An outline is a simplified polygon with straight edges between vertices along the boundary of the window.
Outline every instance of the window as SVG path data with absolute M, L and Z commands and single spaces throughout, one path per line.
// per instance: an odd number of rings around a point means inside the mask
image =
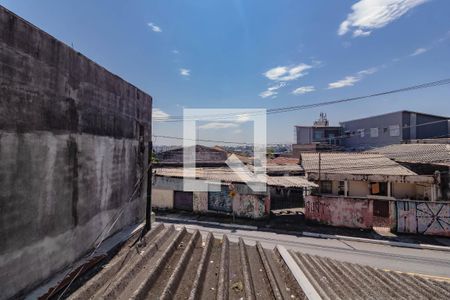
M 315 130 L 314 135 L 315 140 L 319 140 L 323 138 L 322 131 L 316 131 Z
M 332 181 L 321 181 L 320 183 L 321 193 L 326 194 L 332 194 Z
M 389 128 L 390 136 L 400 136 L 400 130 L 399 125 L 390 125 Z
M 371 189 L 370 190 L 370 194 L 373 195 L 387 196 L 387 182 L 376 182 L 370 184 Z
M 338 195 L 345 195 L 345 182 L 343 181 L 339 181 L 338 190 Z
M 365 130 L 363 129 L 358 129 L 357 131 L 359 136 L 362 138 L 364 138 L 365 134 Z
M 378 128 L 371 128 L 370 131 L 370 135 L 372 138 L 377 137 L 379 136 L 379 132 Z

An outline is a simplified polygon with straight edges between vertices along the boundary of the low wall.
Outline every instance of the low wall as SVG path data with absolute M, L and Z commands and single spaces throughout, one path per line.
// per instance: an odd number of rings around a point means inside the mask
M 450 237 L 450 203 L 448 202 L 411 201 L 403 201 L 399 200 L 393 202 L 396 222 L 395 231 L 402 233 L 407 233 L 445 236 Z
M 373 200 L 365 199 L 338 197 L 316 196 L 305 196 L 305 214 L 306 220 L 328 225 L 354 228 L 369 229 L 373 227 Z

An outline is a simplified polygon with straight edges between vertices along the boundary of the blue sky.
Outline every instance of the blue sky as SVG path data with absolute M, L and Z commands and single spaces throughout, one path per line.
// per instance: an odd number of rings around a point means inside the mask
M 368 94 L 446 78 L 450 78 L 450 0 L 409 0 L 315 1 L 261 0 L 124 1 L 100 0 L 94 1 L 0 0 L 1 4 L 115 73 L 153 96 L 158 116 L 180 116 L 183 108 L 271 108 L 319 102 Z M 268 116 L 268 143 L 292 143 L 294 134 L 293 125 L 311 125 L 321 111 L 326 112 L 332 124 L 356 118 L 406 109 L 442 115 L 450 115 L 450 87 L 445 86 L 364 101 Z M 243 122 L 233 125 L 203 126 L 199 131 L 199 138 L 221 140 L 246 141 L 254 130 Z M 181 123 L 154 123 L 154 134 L 182 136 Z M 157 144 L 174 144 L 178 142 L 159 138 Z

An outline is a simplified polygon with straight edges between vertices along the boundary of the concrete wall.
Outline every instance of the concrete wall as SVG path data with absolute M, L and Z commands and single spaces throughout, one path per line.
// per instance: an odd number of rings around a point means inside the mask
M 145 213 L 146 185 L 142 185 L 134 199 L 127 204 L 135 183 L 145 167 L 148 150 L 145 146 L 150 134 L 151 106 L 152 98 L 39 29 L 0 7 L 0 219 L 0 299 L 7 298 L 34 287 L 54 273 L 68 265 L 91 249 L 96 238 L 120 210 L 125 211 L 109 234 L 111 234 L 124 226 L 141 221 Z M 140 127 L 136 120 L 142 120 Z
M 373 225 L 373 201 L 368 199 L 363 199 L 340 197 L 314 196 L 305 196 L 305 216 L 306 220 L 328 225 L 334 226 L 355 228 L 370 229 Z
M 224 205 L 232 209 L 228 211 L 219 209 L 210 209 L 210 204 L 208 203 L 211 199 L 209 192 L 193 192 L 193 211 L 199 213 L 226 213 L 233 214 L 238 217 L 241 217 L 257 219 L 267 217 L 270 212 L 270 196 L 268 191 L 265 193 L 255 193 L 244 184 L 236 183 L 234 184 L 222 184 L 220 193 L 222 198 L 217 201 L 217 192 L 211 192 L 215 194 L 215 205 Z M 157 191 L 159 199 L 153 201 L 153 206 L 158 207 L 167 206 L 171 200 L 165 200 L 160 198 L 168 192 L 179 191 L 183 191 L 183 178 L 176 178 L 160 176 L 156 176 L 153 189 Z M 173 194 L 172 197 L 171 195 L 173 204 Z
M 152 188 L 152 207 L 162 209 L 173 209 L 174 205 L 174 193 L 172 190 L 168 190 Z
M 399 183 L 395 182 L 391 183 L 391 196 L 397 199 L 409 199 L 416 198 L 417 191 L 416 184 L 408 183 Z
M 402 112 L 395 112 L 382 115 L 365 118 L 344 122 L 341 123 L 344 134 L 349 133 L 349 137 L 343 140 L 345 147 L 349 149 L 360 150 L 376 147 L 379 147 L 387 145 L 400 143 L 402 139 L 402 130 L 401 130 L 403 121 Z M 399 136 L 390 136 L 389 125 L 398 125 L 400 129 L 400 132 Z M 378 137 L 371 137 L 370 132 L 370 128 L 378 128 Z M 358 129 L 364 129 L 364 137 L 361 137 L 358 133 Z
M 270 200 L 268 195 L 262 196 L 263 195 L 245 194 L 236 194 L 233 198 L 233 211 L 236 216 L 239 217 L 258 219 L 268 216 L 269 209 L 267 210 Z
M 368 183 L 367 181 L 349 181 L 348 184 L 348 195 L 354 197 L 364 197 L 370 194 Z
M 193 210 L 194 212 L 203 213 L 208 212 L 208 192 L 193 192 Z
M 395 216 L 396 224 L 395 229 L 397 232 L 429 235 L 437 235 L 450 237 L 450 202 L 440 203 L 441 202 L 415 201 L 396 201 L 391 204 L 395 206 Z
M 448 121 L 445 120 L 449 118 L 419 113 L 415 113 L 406 111 L 403 114 L 403 124 L 407 126 L 408 128 L 403 129 L 403 140 L 414 139 L 419 139 L 438 138 L 447 137 L 449 132 Z

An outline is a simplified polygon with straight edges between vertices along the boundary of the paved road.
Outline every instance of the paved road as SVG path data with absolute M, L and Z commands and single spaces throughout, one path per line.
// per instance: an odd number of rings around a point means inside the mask
M 213 233 L 215 237 L 219 238 L 226 233 L 231 241 L 236 242 L 240 236 L 249 244 L 253 244 L 257 241 L 260 241 L 264 247 L 273 249 L 277 243 L 286 247 L 286 248 L 300 251 L 304 253 L 323 256 L 343 261 L 367 265 L 378 268 L 435 276 L 441 276 L 450 278 L 450 252 L 404 248 L 368 243 L 343 241 L 332 239 L 324 239 L 274 233 L 270 232 L 235 229 L 226 229 L 179 223 L 175 227 L 185 226 L 190 231 L 198 229 L 203 234 L 209 231 Z

